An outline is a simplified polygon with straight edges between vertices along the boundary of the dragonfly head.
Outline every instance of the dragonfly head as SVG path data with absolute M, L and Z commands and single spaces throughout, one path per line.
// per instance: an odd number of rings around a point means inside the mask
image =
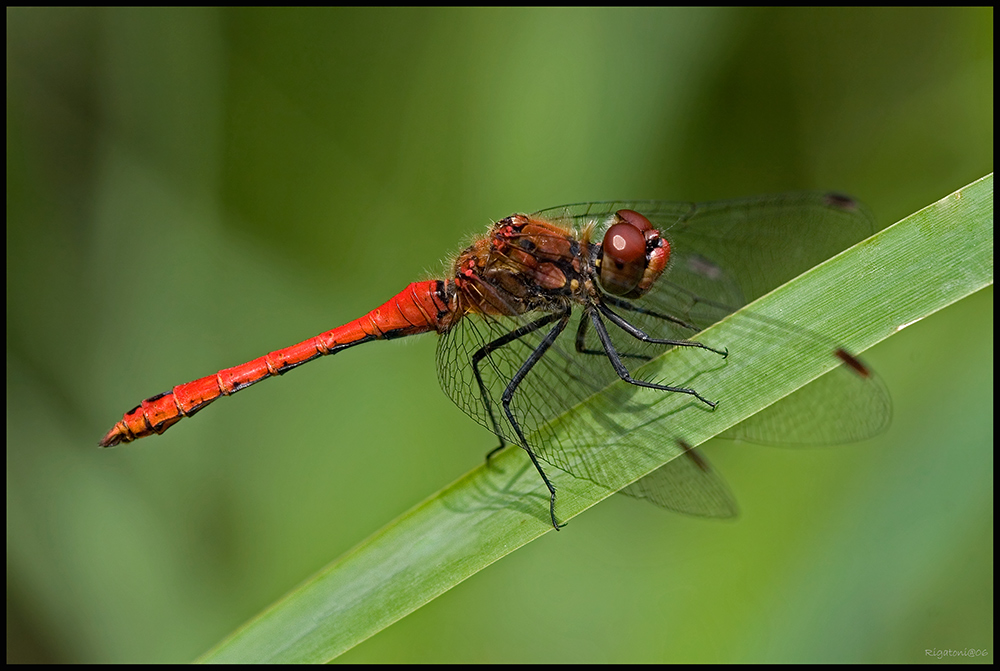
M 644 294 L 662 273 L 666 266 L 670 252 L 669 244 L 643 215 L 632 210 L 618 210 L 615 215 L 615 221 L 606 231 L 599 260 L 601 288 L 611 294 L 628 298 L 636 298 Z

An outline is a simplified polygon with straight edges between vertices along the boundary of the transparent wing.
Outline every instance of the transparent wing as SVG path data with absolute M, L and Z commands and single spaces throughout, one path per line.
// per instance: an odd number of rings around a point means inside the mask
M 866 206 L 844 195 L 828 193 L 798 193 L 701 204 L 646 201 L 591 203 L 548 209 L 538 214 L 578 227 L 594 226 L 593 239 L 600 240 L 617 209 L 630 209 L 643 213 L 671 244 L 671 258 L 666 271 L 646 295 L 632 303 L 639 308 L 680 318 L 694 328 L 686 328 L 646 313 L 615 310 L 651 336 L 668 339 L 689 338 L 743 306 L 874 233 L 874 221 Z M 891 403 L 885 386 L 875 374 L 861 375 L 842 364 L 827 375 L 722 435 L 726 437 L 773 445 L 824 445 L 852 442 L 876 435 L 887 427 L 891 417 Z M 762 318 L 755 319 L 753 337 L 773 339 L 780 343 L 792 331 L 801 336 L 804 332 L 793 324 Z M 617 333 L 616 345 L 637 356 L 649 356 L 651 347 Z M 824 342 L 831 358 L 837 357 L 838 344 L 814 333 L 813 339 Z M 588 348 L 599 346 L 594 333 L 588 334 Z M 721 349 L 728 343 L 706 343 Z
M 733 310 L 759 297 L 875 232 L 874 221 L 866 206 L 846 196 L 827 193 L 796 193 L 705 203 L 678 203 L 658 201 L 632 201 L 589 203 L 552 208 L 536 214 L 549 219 L 563 222 L 580 230 L 587 226 L 595 226 L 594 240 L 599 242 L 617 209 L 630 209 L 643 213 L 671 244 L 671 264 L 663 276 L 673 288 L 658 285 L 644 298 L 657 302 L 659 293 L 697 294 L 700 298 L 719 302 Z
M 510 409 L 536 455 L 551 465 L 606 487 L 616 490 L 616 465 L 608 461 L 594 435 L 588 435 L 584 427 L 563 427 L 558 436 L 548 423 L 619 379 L 604 354 L 581 354 L 575 350 L 576 333 L 582 313 L 577 311 L 554 343 L 517 388 L 511 400 Z M 437 360 L 439 380 L 446 393 L 464 412 L 509 444 L 521 444 L 503 409 L 502 398 L 512 379 L 559 320 L 554 320 L 485 354 L 491 344 L 550 316 L 537 312 L 515 318 L 471 315 L 439 339 Z M 702 468 L 687 459 L 678 457 L 623 492 L 681 513 L 710 517 L 731 517 L 737 510 L 724 482 L 701 457 Z M 632 389 L 623 383 L 618 404 L 623 407 L 631 403 Z M 630 442 L 636 457 L 641 450 L 660 452 L 649 447 Z M 614 434 L 613 419 L 605 416 L 604 428 Z
M 671 243 L 671 258 L 667 270 L 645 296 L 627 303 L 608 302 L 611 309 L 649 335 L 659 339 L 688 339 L 742 306 L 871 234 L 874 227 L 866 208 L 849 198 L 828 194 L 793 194 L 705 204 L 640 201 L 579 204 L 550 209 L 536 214 L 579 231 L 592 230 L 591 241 L 599 242 L 617 209 L 633 209 L 645 215 Z M 537 455 L 546 462 L 603 485 L 613 487 L 594 437 L 564 428 L 558 440 L 546 425 L 618 378 L 582 309 L 575 311 L 544 356 L 523 379 L 511 398 L 510 409 Z M 518 371 L 561 321 L 559 316 L 537 311 L 515 317 L 468 316 L 439 340 L 437 362 L 441 387 L 460 408 L 507 443 L 520 443 L 502 407 L 503 395 Z M 876 377 L 858 375 L 842 369 L 823 377 L 824 385 L 810 385 L 728 432 L 730 437 L 773 444 L 827 444 L 861 439 L 882 430 L 889 420 L 888 396 Z M 680 512 L 724 518 L 736 512 L 725 483 L 699 458 L 676 458 L 622 491 Z M 609 335 L 630 371 L 663 353 L 668 347 L 644 343 L 608 323 Z M 756 337 L 780 338 L 795 326 L 762 319 Z M 633 388 L 621 381 L 620 407 L 631 403 Z M 684 381 L 655 380 L 666 385 Z M 708 343 L 723 349 L 727 343 Z
M 629 496 L 650 502 L 673 511 L 703 517 L 728 518 L 738 515 L 738 508 L 732 495 L 722 478 L 715 473 L 703 455 L 690 447 L 685 453 L 619 491 Z

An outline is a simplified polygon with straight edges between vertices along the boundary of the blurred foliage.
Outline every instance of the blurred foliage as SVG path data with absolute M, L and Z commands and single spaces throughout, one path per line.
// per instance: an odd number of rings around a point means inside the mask
M 230 399 L 148 443 L 102 453 L 95 442 L 121 413 L 146 396 L 323 331 L 369 310 L 410 281 L 440 272 L 441 261 L 495 218 L 563 203 L 614 198 L 702 200 L 798 189 L 839 189 L 867 201 L 883 226 L 993 170 L 993 9 L 809 10 L 275 10 L 7 9 L 7 661 L 172 662 L 190 660 L 377 528 L 478 464 L 495 441 L 450 404 L 434 380 L 433 337 L 361 347 Z M 903 331 L 865 355 L 894 393 L 895 426 L 878 440 L 826 450 L 783 450 L 720 442 L 707 451 L 737 493 L 744 516 L 734 525 L 688 519 L 616 497 L 498 563 L 346 654 L 343 661 L 476 662 L 661 661 L 926 662 L 926 650 L 993 650 L 992 288 Z

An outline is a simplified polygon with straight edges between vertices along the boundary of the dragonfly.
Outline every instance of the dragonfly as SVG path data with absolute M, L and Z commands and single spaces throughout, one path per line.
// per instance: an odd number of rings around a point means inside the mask
M 162 432 L 218 399 L 311 361 L 364 343 L 437 332 L 437 372 L 441 388 L 460 409 L 495 435 L 500 443 L 486 458 L 510 444 L 524 449 L 548 493 L 549 522 L 557 530 L 563 526 L 556 514 L 557 492 L 546 470 L 549 465 L 603 484 L 598 456 L 583 448 L 587 439 L 554 440 L 549 428 L 554 420 L 611 385 L 655 395 L 676 394 L 711 412 L 719 401 L 684 383 L 649 379 L 636 371 L 671 349 L 684 348 L 723 361 L 731 354 L 726 347 L 697 341 L 697 334 L 764 294 L 874 232 L 868 209 L 851 197 L 834 193 L 795 193 L 707 203 L 644 201 L 581 203 L 502 218 L 456 256 L 444 278 L 414 282 L 380 306 L 354 320 L 302 342 L 145 399 L 112 427 L 98 444 L 106 448 Z M 769 429 L 748 423 L 730 436 L 755 442 L 824 444 L 859 440 L 879 433 L 889 423 L 890 403 L 885 389 L 865 363 L 834 343 L 824 349 L 843 372 L 819 400 L 793 412 L 809 415 L 821 404 L 826 421 L 799 432 L 796 418 L 773 412 Z M 682 438 L 674 438 L 682 455 L 625 487 L 621 492 L 675 511 L 725 518 L 736 513 L 730 493 L 702 456 Z M 757 321 L 763 338 L 804 330 L 761 317 Z

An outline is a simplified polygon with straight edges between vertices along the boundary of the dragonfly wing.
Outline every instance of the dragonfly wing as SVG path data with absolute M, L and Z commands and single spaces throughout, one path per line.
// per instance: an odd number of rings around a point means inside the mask
M 869 235 L 875 227 L 867 210 L 855 201 L 837 195 L 806 193 L 702 204 L 647 201 L 588 203 L 545 210 L 535 215 L 580 231 L 591 229 L 590 241 L 599 242 L 618 209 L 633 209 L 645 215 L 671 243 L 671 259 L 666 271 L 647 294 L 627 305 L 611 303 L 612 309 L 654 339 L 689 339 L 749 302 Z M 609 488 L 621 487 L 611 455 L 624 459 L 637 455 L 670 457 L 684 437 L 664 434 L 658 445 L 632 445 L 630 434 L 616 423 L 615 417 L 636 405 L 634 386 L 620 382 L 586 316 L 578 309 L 548 351 L 522 380 L 511 400 L 511 410 L 537 456 L 550 464 Z M 502 405 L 502 395 L 516 374 L 559 321 L 540 311 L 514 316 L 468 315 L 441 337 L 438 347 L 438 375 L 443 389 L 462 410 L 507 443 L 520 444 Z M 730 437 L 772 444 L 821 444 L 863 439 L 887 423 L 888 395 L 875 377 L 858 375 L 843 367 L 826 387 L 795 393 L 755 418 L 729 430 Z M 625 493 L 677 511 L 719 518 L 736 513 L 725 483 L 703 462 L 682 454 L 625 489 Z M 608 332 L 626 367 L 640 378 L 643 364 L 666 351 L 663 345 L 648 345 L 612 326 Z M 592 405 L 592 425 L 559 423 L 558 419 L 596 393 L 613 384 L 612 407 L 605 412 Z M 753 337 L 786 338 L 790 328 L 772 320 L 762 320 L 754 328 Z M 678 379 L 649 381 L 684 386 L 694 372 L 677 372 Z M 626 445 L 630 450 L 606 450 L 608 441 Z M 722 350 L 727 343 L 705 343 Z
M 715 473 L 703 455 L 689 448 L 685 453 L 621 490 L 620 493 L 650 502 L 673 511 L 696 516 L 718 518 L 730 518 L 738 515 L 738 507 L 728 487 L 722 478 Z
M 848 365 L 841 364 L 824 375 L 726 431 L 720 437 L 760 444 L 776 445 L 784 447 L 825 446 L 856 442 L 876 436 L 886 430 L 891 422 L 892 410 L 891 398 L 882 380 L 873 371 L 862 377 Z
M 625 201 L 578 204 L 544 210 L 538 215 L 562 221 L 579 229 L 594 226 L 593 240 L 600 241 L 615 212 L 622 208 L 642 212 L 671 244 L 671 260 L 663 279 L 684 271 L 683 287 L 707 300 L 718 300 L 733 311 L 874 233 L 874 218 L 864 205 L 846 196 L 832 193 L 805 192 L 704 203 L 683 203 L 660 201 Z M 699 278 L 692 287 L 686 283 L 694 277 Z M 732 303 L 736 295 L 742 296 L 742 302 Z M 658 282 L 648 296 L 656 293 Z
M 680 318 L 693 328 L 687 328 L 644 313 L 622 315 L 650 335 L 660 338 L 690 338 L 748 303 L 875 232 L 874 220 L 865 206 L 849 197 L 828 193 L 798 193 L 701 204 L 652 201 L 609 202 L 574 205 L 545 211 L 542 216 L 562 217 L 567 225 L 594 227 L 593 240 L 599 240 L 618 209 L 632 209 L 645 214 L 671 243 L 671 259 L 665 272 L 646 295 L 633 302 L 640 308 Z M 828 374 L 722 435 L 731 438 L 773 445 L 823 445 L 857 441 L 878 434 L 890 423 L 891 401 L 883 383 L 874 373 L 859 374 L 851 366 L 842 364 Z M 773 339 L 778 347 L 792 335 L 803 336 L 803 330 L 793 325 L 750 314 L 751 337 Z M 834 365 L 838 344 L 813 334 L 812 340 L 824 343 Z M 708 342 L 711 347 L 726 348 L 728 343 Z M 638 352 L 644 348 L 631 344 Z
M 677 512 L 710 517 L 730 517 L 737 511 L 727 486 L 705 461 L 686 456 L 669 437 L 654 444 L 642 444 L 616 419 L 622 413 L 642 412 L 646 406 L 635 398 L 637 388 L 621 382 L 602 350 L 584 354 L 576 350 L 576 339 L 582 314 L 576 314 L 545 355 L 518 386 L 510 407 L 535 454 L 548 464 L 615 491 L 623 485 L 622 471 L 637 459 L 645 459 L 647 463 L 660 463 L 674 453 L 675 459 L 622 490 L 626 494 Z M 520 444 L 502 409 L 502 395 L 515 374 L 554 325 L 550 323 L 487 353 L 489 344 L 546 316 L 540 312 L 517 317 L 486 317 L 471 314 L 439 340 L 438 371 L 442 388 L 463 411 L 509 444 Z M 563 423 L 560 418 L 598 392 L 612 386 L 611 402 L 604 404 L 590 403 L 588 415 Z M 632 339 L 613 327 L 609 334 L 623 349 Z
M 503 409 L 502 396 L 513 378 L 555 325 L 555 320 L 493 349 L 490 345 L 547 316 L 541 312 L 531 312 L 517 317 L 468 315 L 439 339 L 437 357 L 439 382 L 446 394 L 467 414 L 507 443 L 519 444 L 519 440 Z M 558 450 L 544 449 L 543 445 L 550 437 L 546 431 L 546 425 L 618 378 L 607 360 L 593 361 L 595 357 L 577 355 L 574 346 L 579 315 L 574 313 L 569 324 L 545 354 L 519 384 L 511 400 L 510 408 L 531 446 L 550 463 L 571 471 L 573 465 L 558 458 Z

